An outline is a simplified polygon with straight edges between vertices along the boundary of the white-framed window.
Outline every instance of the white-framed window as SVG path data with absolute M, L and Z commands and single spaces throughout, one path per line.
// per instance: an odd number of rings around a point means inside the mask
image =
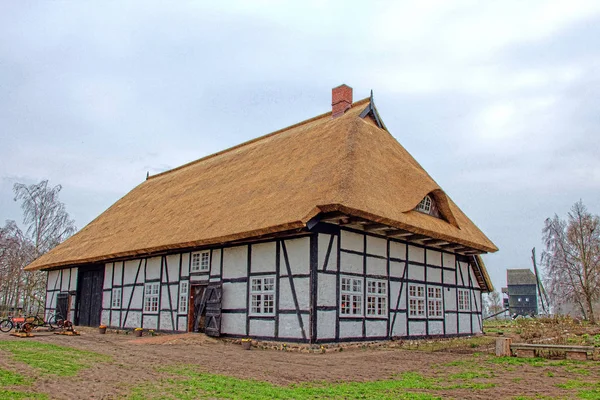
M 443 317 L 443 308 L 442 287 L 428 286 L 428 294 L 427 298 L 428 306 L 428 317 Z
M 112 291 L 112 299 L 111 308 L 113 309 L 117 309 L 121 308 L 121 297 L 122 289 L 120 288 L 113 288 Z
M 471 311 L 470 302 L 469 290 L 465 289 L 458 289 L 458 310 L 461 311 Z
M 416 209 L 418 211 L 429 214 L 431 211 L 432 201 L 431 197 L 428 195 L 426 195 L 417 206 Z
M 362 278 L 341 277 L 340 312 L 342 316 L 362 316 L 363 314 L 362 308 L 363 296 L 363 283 Z
M 157 283 L 146 283 L 144 293 L 144 312 L 154 313 L 159 311 L 159 299 L 160 283 L 156 282 Z
M 367 279 L 366 283 L 367 285 L 367 316 L 387 316 L 387 298 L 388 300 L 387 282 L 380 280 Z
M 205 271 L 209 271 L 210 257 L 210 251 L 201 251 L 203 252 L 192 253 L 191 258 L 191 272 Z
M 250 313 L 256 315 L 274 315 L 275 297 L 275 277 L 271 276 L 265 277 L 252 277 L 251 280 L 250 296 L 251 306 Z
M 189 287 L 189 282 L 180 282 L 179 297 L 179 303 L 178 305 L 179 313 L 184 314 L 188 313 L 189 291 L 188 293 Z
M 416 317 L 425 317 L 425 285 L 409 284 L 409 316 Z

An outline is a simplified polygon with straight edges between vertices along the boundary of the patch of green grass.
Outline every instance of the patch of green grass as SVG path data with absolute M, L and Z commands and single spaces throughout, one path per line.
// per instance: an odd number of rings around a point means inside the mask
M 33 393 L 22 392 L 0 389 L 0 399 L 7 400 L 19 400 L 23 399 L 38 400 L 44 400 L 48 399 L 47 395 L 43 394 Z
M 511 365 L 531 365 L 537 367 L 539 367 L 547 364 L 547 360 L 542 358 L 532 358 L 510 357 L 496 357 L 488 359 L 488 361 L 494 364 Z
M 600 399 L 600 382 L 588 382 L 576 380 L 570 380 L 563 384 L 558 384 L 555 386 L 565 389 L 580 389 L 577 393 L 577 397 L 581 399 L 588 400 L 595 400 Z
M 30 382 L 24 376 L 18 373 L 2 369 L 0 369 L 0 387 L 21 385 Z
M 450 375 L 449 378 L 454 380 L 458 379 L 469 380 L 475 379 L 482 378 L 488 379 L 492 377 L 491 373 L 489 373 L 485 371 L 465 371 L 456 374 Z
M 387 399 L 407 399 L 424 400 L 437 399 L 441 397 L 427 393 L 413 392 L 409 390 L 443 390 L 464 388 L 473 389 L 483 389 L 493 386 L 493 384 L 470 382 L 474 375 L 459 376 L 466 382 L 455 382 L 448 385 L 446 380 L 426 377 L 414 372 L 406 372 L 392 379 L 369 382 L 317 383 L 306 383 L 288 386 L 278 386 L 270 383 L 253 380 L 247 380 L 224 376 L 199 372 L 192 366 L 167 367 L 159 370 L 177 376 L 157 383 L 145 384 L 134 388 L 130 396 L 130 400 L 161 398 L 168 396 L 177 399 L 214 398 L 248 400 L 268 398 L 275 399 L 340 399 L 353 398 L 382 400 Z
M 43 374 L 47 374 L 63 376 L 73 376 L 77 374 L 79 370 L 89 367 L 96 362 L 109 361 L 110 357 L 92 352 L 79 350 L 67 347 L 30 341 L 0 341 L 0 349 L 11 353 L 12 357 L 15 361 L 22 362 L 38 370 Z

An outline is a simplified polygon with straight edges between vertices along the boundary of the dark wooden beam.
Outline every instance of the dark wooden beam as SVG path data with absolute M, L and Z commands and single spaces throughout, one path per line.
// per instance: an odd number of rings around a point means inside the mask
M 406 236 L 413 235 L 413 233 L 405 230 L 399 229 L 390 229 L 385 232 L 386 236 L 402 237 Z
M 428 236 L 417 234 L 413 234 L 409 236 L 406 236 L 405 238 L 406 240 L 413 241 L 420 241 L 428 238 Z
M 389 229 L 389 226 L 377 223 L 370 223 L 364 225 L 364 230 L 369 231 L 376 231 L 385 230 Z
M 428 245 L 439 246 L 444 244 L 448 244 L 448 242 L 443 240 L 435 239 L 427 239 L 422 241 Z
M 463 246 L 459 244 L 449 244 L 445 245 L 441 245 L 440 247 L 446 249 L 453 249 L 462 248 Z

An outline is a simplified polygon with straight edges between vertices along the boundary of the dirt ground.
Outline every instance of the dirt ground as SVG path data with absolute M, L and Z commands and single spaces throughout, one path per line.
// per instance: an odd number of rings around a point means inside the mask
M 177 364 L 197 364 L 204 371 L 242 378 L 250 378 L 282 385 L 311 381 L 326 381 L 337 382 L 387 379 L 398 373 L 413 371 L 428 376 L 440 371 L 440 365 L 474 358 L 472 354 L 463 354 L 380 348 L 374 349 L 357 349 L 323 354 L 313 353 L 309 354 L 271 350 L 258 350 L 244 351 L 240 345 L 207 337 L 200 334 L 168 335 L 154 337 L 134 338 L 130 335 L 114 334 L 101 335 L 91 329 L 82 331 L 81 336 L 69 337 L 40 332 L 34 338 L 22 339 L 1 335 L 0 340 L 31 340 L 62 345 L 109 355 L 114 359 L 109 363 L 100 362 L 72 377 L 44 377 L 33 383 L 39 391 L 50 394 L 51 398 L 63 398 L 80 399 L 106 399 L 124 397 L 132 386 L 161 378 L 161 374 L 156 371 L 155 367 Z M 536 367 L 529 365 L 519 365 L 512 368 L 498 367 L 490 381 L 496 386 L 483 390 L 456 389 L 447 393 L 454 398 L 475 399 L 494 399 L 512 398 L 518 395 L 527 396 L 567 396 L 568 392 L 556 387 L 556 383 L 563 383 L 572 378 L 563 368 L 552 366 Z M 0 352 L 0 367 L 20 368 L 10 358 Z M 590 362 L 592 376 L 600 376 L 599 363 Z M 444 366 L 444 371 L 452 372 L 453 368 L 460 372 L 460 367 Z M 555 376 L 548 382 L 548 375 Z M 446 395 L 436 390 L 437 394 Z

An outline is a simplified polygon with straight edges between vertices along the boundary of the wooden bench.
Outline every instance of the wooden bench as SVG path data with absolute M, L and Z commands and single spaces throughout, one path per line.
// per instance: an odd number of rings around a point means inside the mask
M 564 351 L 566 354 L 566 358 L 570 360 L 588 360 L 588 353 L 593 353 L 595 349 L 593 346 L 560 345 L 550 344 L 510 344 L 510 350 L 519 357 L 535 357 L 539 351 Z

